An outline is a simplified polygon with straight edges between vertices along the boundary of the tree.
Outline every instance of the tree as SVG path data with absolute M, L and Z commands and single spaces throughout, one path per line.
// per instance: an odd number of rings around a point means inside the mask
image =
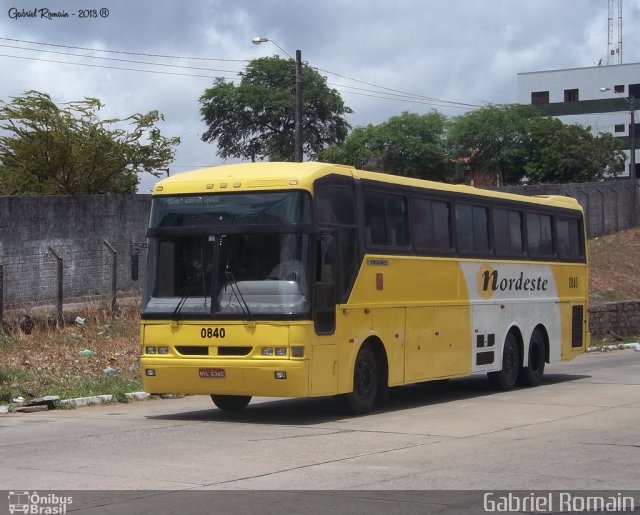
M 221 78 L 215 80 L 213 87 L 206 89 L 200 100 L 202 117 L 208 128 L 202 135 L 202 141 L 217 143 L 217 155 L 223 158 L 245 158 L 253 161 L 263 159 L 289 161 L 294 161 L 295 93 L 295 62 L 274 57 L 267 57 L 252 60 L 241 75 L 241 80 L 238 86 Z M 328 87 L 325 78 L 312 68 L 304 64 L 302 71 L 303 87 L 303 153 L 314 159 L 326 145 L 343 142 L 349 127 L 343 115 L 353 112 L 344 103 L 337 91 Z
M 613 174 L 624 169 L 625 156 L 621 149 L 621 143 L 608 133 L 602 133 L 594 137 L 589 129 L 578 125 L 566 125 L 554 118 L 539 118 L 531 121 L 529 148 L 527 152 L 527 162 L 524 167 L 524 173 L 530 182 L 553 182 L 557 183 L 578 182 L 600 179 L 608 173 Z
M 592 135 L 590 129 L 575 125 L 566 125 L 553 117 L 545 117 L 532 105 L 490 105 L 458 117 L 451 124 L 448 136 L 453 155 L 468 158 L 473 169 L 499 173 L 503 183 L 514 183 L 525 177 L 531 182 L 579 182 L 599 179 L 609 172 L 613 174 L 622 167 L 623 159 L 620 143 L 609 134 Z
M 472 111 L 454 119 L 449 129 L 448 140 L 453 155 L 462 158 L 468 158 L 472 169 L 499 173 L 503 183 L 516 182 L 523 176 L 527 150 L 530 138 L 528 129 L 530 120 L 543 117 L 535 107 L 526 105 L 490 105 L 480 109 Z
M 159 177 L 160 172 L 154 171 L 167 165 L 173 158 L 179 138 L 165 138 L 155 124 L 164 117 L 156 111 L 133 114 L 127 118 L 100 120 L 97 113 L 104 105 L 97 99 L 91 97 L 57 106 L 46 93 L 28 90 L 21 96 L 11 98 L 9 102 L 0 101 L 0 128 L 6 132 L 0 138 L 0 194 L 86 194 L 112 192 L 134 193 L 138 180 L 138 172 L 148 172 Z M 121 127 L 127 122 L 133 127 L 129 131 Z
M 435 111 L 425 114 L 420 114 L 404 112 L 400 115 L 392 117 L 382 124 L 355 128 L 343 145 L 332 145 L 321 153 L 321 160 L 343 164 L 349 164 L 359 168 L 390 173 L 403 176 L 435 180 L 444 180 L 448 178 L 453 169 L 446 152 L 445 131 L 447 120 L 445 116 Z

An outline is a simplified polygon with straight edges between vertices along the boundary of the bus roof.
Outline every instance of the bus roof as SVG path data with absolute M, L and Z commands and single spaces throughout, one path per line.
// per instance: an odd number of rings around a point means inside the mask
M 439 191 L 545 205 L 578 210 L 582 210 L 580 204 L 572 197 L 556 195 L 544 195 L 528 196 L 483 189 L 465 185 L 458 185 L 411 178 L 377 172 L 357 170 L 353 166 L 340 165 L 318 162 L 258 162 L 224 165 L 204 168 L 178 174 L 162 180 L 155 185 L 152 192 L 154 196 L 171 195 L 283 189 L 305 189 L 312 192 L 314 181 L 329 174 L 335 174 L 349 176 L 355 179 L 375 181 L 412 187 L 426 188 Z

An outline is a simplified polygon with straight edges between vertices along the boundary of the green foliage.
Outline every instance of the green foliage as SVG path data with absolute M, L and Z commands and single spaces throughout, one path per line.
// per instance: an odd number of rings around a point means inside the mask
M 621 169 L 624 159 L 619 142 L 609 134 L 591 135 L 590 130 L 577 125 L 566 125 L 554 118 L 544 117 L 535 107 L 526 105 L 490 105 L 458 117 L 452 122 L 448 135 L 450 147 L 455 157 L 468 158 L 472 169 L 499 173 L 503 183 L 514 183 L 526 176 L 530 182 L 577 182 L 601 179 L 606 172 L 614 173 Z
M 601 179 L 608 172 L 615 172 L 624 168 L 624 155 L 620 149 L 620 143 L 612 135 L 607 133 L 594 137 L 588 128 L 577 125 L 565 125 L 555 118 L 539 118 L 532 121 L 529 126 L 530 134 L 530 142 L 527 154 L 528 160 L 524 167 L 524 173 L 531 182 L 554 182 L 558 183 L 579 182 Z
M 13 98 L 8 102 L 0 102 L 0 129 L 4 129 L 4 135 L 0 136 L 0 194 L 85 194 L 111 192 L 135 192 L 139 172 L 158 174 L 154 170 L 165 167 L 173 158 L 179 138 L 165 138 L 155 124 L 164 118 L 158 111 L 134 114 L 124 119 L 100 120 L 96 113 L 104 106 L 98 99 L 90 98 L 57 106 L 47 94 L 36 91 L 27 91 L 22 96 Z M 126 122 L 130 125 L 129 131 L 121 127 Z
M 527 157 L 527 149 L 529 138 L 528 126 L 531 120 L 542 117 L 539 111 L 532 106 L 520 105 L 489 105 L 456 118 L 450 126 L 448 135 L 450 147 L 454 156 L 460 158 L 468 158 L 471 169 L 499 172 L 504 183 L 516 182 L 522 177 Z
M 433 111 L 427 114 L 419 114 L 404 112 L 398 116 L 394 116 L 382 124 L 356 128 L 341 146 L 333 145 L 324 150 L 320 156 L 324 161 L 350 165 L 374 171 L 381 171 L 403 176 L 435 180 L 444 180 L 448 178 L 453 169 L 446 152 L 445 129 L 447 121 L 445 116 Z
M 217 155 L 223 158 L 265 159 L 287 161 L 294 161 L 295 99 L 295 62 L 274 57 L 266 57 L 251 61 L 244 71 L 239 86 L 220 78 L 216 79 L 213 86 L 205 90 L 200 99 L 202 117 L 208 128 L 202 136 L 203 141 L 217 143 Z M 313 159 L 327 145 L 344 141 L 349 127 L 343 115 L 353 112 L 344 103 L 337 91 L 328 87 L 325 79 L 312 68 L 304 65 L 302 69 L 303 89 L 303 153 Z

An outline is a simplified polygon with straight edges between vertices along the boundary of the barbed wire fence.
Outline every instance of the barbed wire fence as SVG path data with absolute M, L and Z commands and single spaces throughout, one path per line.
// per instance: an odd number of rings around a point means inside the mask
M 107 239 L 84 242 L 80 245 L 75 242 L 64 242 L 25 246 L 19 254 L 0 256 L 0 323 L 5 327 L 17 325 L 24 331 L 29 332 L 38 324 L 60 327 L 74 321 L 83 321 L 82 314 L 97 308 L 112 316 L 117 314 L 122 302 L 139 301 L 144 280 L 147 244 L 142 242 L 131 242 L 128 248 L 118 248 Z

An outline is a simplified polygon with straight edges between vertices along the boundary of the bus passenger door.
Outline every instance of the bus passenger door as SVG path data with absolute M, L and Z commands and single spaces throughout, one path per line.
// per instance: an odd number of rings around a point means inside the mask
M 405 382 L 415 382 L 430 379 L 433 375 L 433 349 L 432 349 L 434 338 L 434 307 L 407 308 L 406 333 L 405 356 Z

